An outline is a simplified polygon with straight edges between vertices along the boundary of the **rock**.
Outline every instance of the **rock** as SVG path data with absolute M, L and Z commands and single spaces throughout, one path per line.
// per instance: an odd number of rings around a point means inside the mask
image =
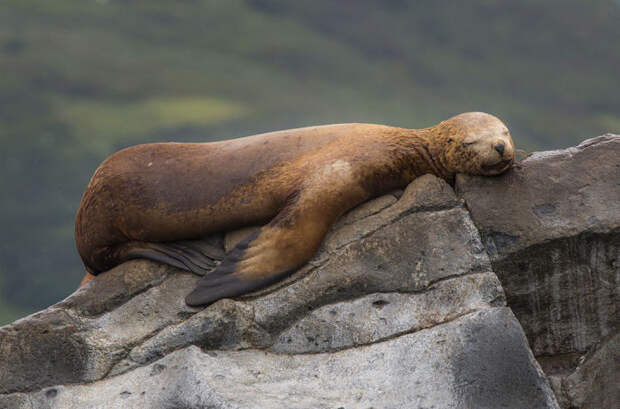
M 354 209 L 335 225 L 315 258 L 291 277 L 263 291 L 233 300 L 221 300 L 204 310 L 185 307 L 183 297 L 200 278 L 144 260 L 129 262 L 101 276 L 56 306 L 2 329 L 2 368 L 12 368 L 0 373 L 0 405 L 19 408 L 62 407 L 202 407 L 225 408 L 250 407 L 411 407 L 413 401 L 421 407 L 495 407 L 498 402 L 508 407 L 557 408 L 551 389 L 530 352 L 519 325 L 505 305 L 505 296 L 467 211 L 447 184 L 430 175 L 417 180 L 401 193 L 384 196 Z M 56 332 L 49 348 L 57 348 L 53 361 L 49 350 L 28 360 L 34 346 L 23 349 L 29 339 L 13 337 L 18 329 L 37 332 L 48 327 Z M 62 330 L 51 325 L 54 319 L 61 323 Z
M 124 264 L 96 279 L 56 306 L 0 329 L 0 407 L 23 408 L 171 407 L 204 408 L 288 407 L 311 408 L 391 407 L 494 408 L 559 408 L 558 404 L 517 320 L 506 306 L 506 297 L 494 270 L 500 269 L 510 304 L 520 296 L 514 285 L 530 279 L 540 287 L 525 287 L 518 291 L 567 295 L 569 287 L 557 289 L 545 274 L 585 275 L 582 264 L 591 270 L 594 283 L 601 277 L 617 287 L 617 257 L 617 213 L 599 210 L 597 200 L 616 193 L 614 161 L 615 137 L 605 137 L 568 151 L 534 155 L 503 178 L 458 178 L 457 186 L 468 207 L 445 182 L 431 176 L 420 177 L 404 190 L 378 198 L 349 212 L 334 226 L 316 256 L 292 276 L 264 290 L 232 300 L 225 298 L 204 309 L 187 308 L 182 300 L 200 278 L 143 259 Z M 514 307 L 536 351 L 555 351 L 557 360 L 540 362 L 547 367 L 568 368 L 565 375 L 549 374 L 562 402 L 595 405 L 598 390 L 614 397 L 612 384 L 599 381 L 615 370 L 609 363 L 616 344 L 600 337 L 614 328 L 615 312 L 597 313 L 599 329 L 578 342 L 567 335 L 569 342 L 550 337 L 545 344 L 535 344 L 537 334 L 554 321 L 538 310 L 539 328 L 517 302 Z M 581 171 L 578 191 L 584 204 L 580 213 L 562 201 L 571 197 L 569 173 Z M 615 303 L 617 293 L 600 286 L 598 308 L 606 309 L 605 294 Z M 550 269 L 548 252 L 564 255 L 565 263 Z M 519 255 L 530 258 L 526 269 L 516 270 L 511 262 Z M 236 238 L 231 234 L 213 240 L 222 250 Z M 584 244 L 598 253 L 573 251 L 572 245 L 583 245 L 586 235 L 593 241 Z M 560 187 L 540 188 L 543 172 Z M 598 154 L 601 172 L 589 170 L 587 162 Z M 516 220 L 511 220 L 510 203 L 524 201 L 527 211 L 515 205 Z M 574 325 L 583 317 L 572 313 L 562 317 L 573 321 L 553 325 Z M 566 302 L 552 297 L 550 303 L 529 306 L 543 309 Z M 583 359 L 575 347 L 581 344 L 594 351 Z M 534 218 L 551 218 L 534 226 L 524 224 Z M 531 219 L 517 219 L 527 213 Z
M 501 261 L 533 245 L 576 236 L 585 232 L 596 234 L 612 232 L 620 228 L 620 189 L 618 183 L 620 176 L 620 136 L 610 134 L 585 141 L 577 147 L 557 151 L 539 152 L 533 154 L 499 177 L 476 177 L 464 175 L 457 175 L 456 187 L 458 194 L 465 199 L 474 221 L 478 227 L 493 261 Z
M 382 292 L 360 297 L 353 300 L 329 304 L 316 309 L 279 334 L 278 339 L 268 350 L 279 353 L 296 354 L 312 352 L 333 351 L 351 347 L 376 343 L 403 334 L 437 326 L 491 305 L 503 305 L 505 297 L 494 273 L 482 273 L 441 281 L 429 287 L 427 291 L 415 293 Z
M 616 330 L 614 334 L 601 341 L 600 345 L 585 356 L 575 371 L 561 382 L 562 394 L 572 407 L 587 409 L 612 408 L 620 402 L 620 389 L 617 382 L 617 377 L 620 372 L 620 331 Z
M 11 325 L 0 328 L 0 393 L 29 390 L 49 385 L 78 382 L 83 380 L 88 369 L 87 365 L 88 347 L 81 335 L 79 321 L 75 320 L 68 312 L 51 306 L 51 308 L 17 321 Z
M 287 408 L 431 408 L 543 408 L 556 407 L 551 391 L 528 348 L 522 331 L 512 313 L 506 308 L 488 308 L 458 318 L 448 323 L 359 348 L 346 349 L 336 353 L 302 354 L 277 354 L 253 349 L 240 351 L 205 351 L 193 346 L 176 351 L 156 362 L 122 375 L 87 385 L 62 386 L 31 393 L 23 408 L 87 408 Z M 17 403 L 24 395 L 14 394 L 11 398 Z
M 535 153 L 498 178 L 483 178 L 458 175 L 456 185 L 458 194 L 463 198 L 482 237 L 493 266 L 505 290 L 508 302 L 524 329 L 533 351 L 552 380 L 556 391 L 566 407 L 577 408 L 586 407 L 586 395 L 566 397 L 561 385 L 567 385 L 580 360 L 586 353 L 595 351 L 598 342 L 620 328 L 620 136 L 609 134 L 582 142 L 578 147 L 557 151 Z M 612 377 L 600 379 L 599 389 L 619 391 L 616 380 Z
M 161 264 L 137 262 L 133 261 L 108 271 L 89 284 L 88 290 L 84 289 L 77 290 L 74 294 L 58 304 L 59 308 L 74 310 L 78 315 L 86 317 L 94 317 L 118 307 L 136 295 L 162 283 L 167 277 L 171 270 L 168 266 Z

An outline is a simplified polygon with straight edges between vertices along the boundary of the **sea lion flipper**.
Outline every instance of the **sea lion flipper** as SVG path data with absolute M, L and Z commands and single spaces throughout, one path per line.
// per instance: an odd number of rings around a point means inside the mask
M 201 279 L 194 291 L 186 297 L 186 304 L 193 306 L 206 305 L 223 298 L 238 296 L 267 286 L 289 274 L 309 259 L 318 247 L 329 226 L 330 220 L 326 218 L 312 218 L 310 209 L 297 202 L 286 206 L 272 222 L 251 234 L 237 244 L 214 271 Z
M 319 172 L 319 177 L 307 179 L 297 192 L 289 197 L 288 203 L 269 224 L 256 231 L 237 244 L 213 273 L 207 275 L 201 279 L 195 290 L 186 297 L 186 304 L 194 306 L 209 304 L 221 298 L 238 296 L 266 286 L 290 274 L 310 259 L 316 251 L 332 223 L 346 210 L 366 199 L 366 193 L 360 188 L 348 186 L 353 181 L 344 177 L 340 163 L 326 165 L 326 172 Z M 331 189 L 325 189 L 323 185 L 328 185 Z
M 222 298 L 232 297 L 250 292 L 268 285 L 279 278 L 281 274 L 275 274 L 267 275 L 261 278 L 253 278 L 243 274 L 240 268 L 240 264 L 247 259 L 248 249 L 252 247 L 252 243 L 269 228 L 265 227 L 254 232 L 239 242 L 214 271 L 201 279 L 196 287 L 185 299 L 186 303 L 191 306 L 207 305 Z
M 200 275 L 204 275 L 212 271 L 216 265 L 216 260 L 221 260 L 223 257 L 223 250 L 216 248 L 205 241 L 201 240 L 182 240 L 184 241 L 158 243 L 132 242 L 126 243 L 119 251 L 119 260 L 127 260 L 135 258 L 145 258 L 164 263 Z

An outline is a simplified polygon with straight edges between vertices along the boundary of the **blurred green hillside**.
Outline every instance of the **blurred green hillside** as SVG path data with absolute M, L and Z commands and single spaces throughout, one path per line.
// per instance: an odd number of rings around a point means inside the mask
M 0 11 L 0 225 L 0 325 L 57 301 L 71 293 L 84 273 L 73 244 L 73 219 L 83 190 L 99 162 L 115 150 L 136 143 L 159 141 L 209 141 L 298 126 L 343 122 L 371 122 L 423 128 L 462 111 L 480 110 L 496 114 L 507 123 L 518 146 L 528 150 L 565 147 L 608 131 L 620 132 L 620 2 L 612 0 L 530 0 L 510 1 L 476 0 L 464 2 L 385 0 L 296 1 L 272 0 L 184 1 L 92 0 L 1 0 Z

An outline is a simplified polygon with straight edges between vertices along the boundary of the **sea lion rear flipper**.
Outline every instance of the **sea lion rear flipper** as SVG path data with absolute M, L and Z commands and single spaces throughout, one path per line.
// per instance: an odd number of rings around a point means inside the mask
M 218 248 L 205 240 L 181 240 L 183 241 L 157 243 L 137 242 L 131 242 L 124 245 L 120 252 L 119 259 L 126 260 L 137 258 L 144 258 L 164 263 L 200 275 L 204 275 L 213 270 L 216 265 L 216 261 L 224 258 L 224 254 L 223 249 Z

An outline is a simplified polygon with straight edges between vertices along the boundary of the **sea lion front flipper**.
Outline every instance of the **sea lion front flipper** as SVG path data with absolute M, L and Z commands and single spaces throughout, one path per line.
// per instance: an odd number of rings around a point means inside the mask
M 271 223 L 254 232 L 238 243 L 215 270 L 201 279 L 194 291 L 186 297 L 186 304 L 194 306 L 209 304 L 220 299 L 237 296 L 265 287 L 289 274 L 311 257 L 322 238 L 323 234 L 314 239 L 308 237 L 303 241 L 292 227 L 281 228 L 275 223 Z M 318 242 L 317 246 L 311 242 Z
M 230 252 L 216 269 L 216 270 L 202 278 L 195 289 L 187 296 L 185 300 L 188 305 L 196 306 L 209 304 L 222 298 L 231 297 L 249 292 L 255 289 L 266 286 L 272 281 L 276 281 L 277 277 L 273 277 L 273 280 L 251 279 L 242 276 L 238 271 L 239 265 L 245 258 L 248 249 L 251 243 L 256 240 L 262 230 L 262 228 L 249 235 L 238 243 Z
M 327 163 L 323 172 L 319 172 L 304 182 L 299 191 L 290 197 L 288 203 L 272 221 L 240 242 L 224 259 L 214 272 L 202 278 L 195 289 L 185 299 L 187 304 L 193 306 L 206 305 L 223 298 L 238 296 L 267 286 L 289 274 L 309 260 L 316 251 L 332 223 L 345 211 L 368 198 L 366 191 L 350 177 L 350 173 L 342 172 L 342 163 Z

